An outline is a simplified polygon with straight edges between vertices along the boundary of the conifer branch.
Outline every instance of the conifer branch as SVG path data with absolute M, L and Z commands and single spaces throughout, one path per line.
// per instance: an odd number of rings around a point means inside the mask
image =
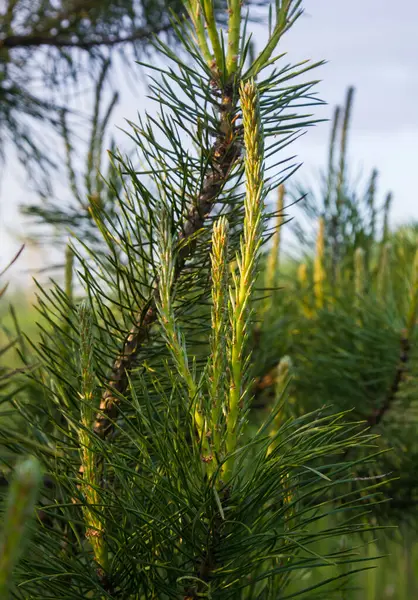
M 11 35 L 0 40 L 0 49 L 5 48 L 9 49 L 48 46 L 58 48 L 76 48 L 88 51 L 98 46 L 108 47 L 147 40 L 153 35 L 157 35 L 172 29 L 172 23 L 168 22 L 152 28 L 148 27 L 139 28 L 129 35 L 123 36 L 98 36 L 93 39 L 79 39 L 75 36 L 67 37 L 61 35 L 53 36 L 48 33 L 28 35 Z
M 245 214 L 244 218 L 243 235 L 240 244 L 240 252 L 237 256 L 238 274 L 233 274 L 233 285 L 230 291 L 231 331 L 230 364 L 230 385 L 227 424 L 226 447 L 229 453 L 236 451 L 238 435 L 239 414 L 245 396 L 244 371 L 246 362 L 244 352 L 248 332 L 249 320 L 249 304 L 254 285 L 254 275 L 261 241 L 263 201 L 263 176 L 264 162 L 263 134 L 260 120 L 258 91 L 254 82 L 241 83 L 240 96 L 243 119 L 245 154 L 246 193 L 244 203 Z M 233 467 L 233 457 L 224 465 L 229 477 Z
M 393 380 L 386 398 L 382 404 L 367 420 L 370 426 L 378 425 L 382 420 L 394 401 L 404 380 L 405 375 L 410 357 L 411 347 L 411 341 L 416 325 L 418 310 L 418 249 L 415 255 L 412 271 L 412 281 L 406 327 L 402 332 L 400 343 L 400 353 L 398 363 Z
M 269 64 L 275 61 L 271 57 L 284 33 L 288 30 L 303 13 L 303 9 L 301 9 L 302 0 L 276 0 L 276 22 L 274 28 L 268 41 L 245 75 L 245 78 L 256 77 L 259 72 Z
M 202 12 L 202 8 L 199 0 L 184 0 L 184 4 L 195 29 L 197 43 L 208 66 L 212 67 L 213 58 L 212 57 L 207 40 Z
M 73 250 L 70 244 L 67 244 L 66 248 L 65 257 L 65 271 L 64 275 L 65 285 L 65 292 L 67 296 L 70 303 L 74 302 L 73 301 L 73 277 L 74 259 L 74 255 Z
M 393 197 L 391 192 L 389 192 L 386 197 L 384 205 L 384 209 L 383 230 L 383 238 L 382 240 L 384 244 L 387 240 L 389 235 L 389 215 Z
M 212 267 L 211 275 L 212 279 L 211 348 L 211 361 L 209 375 L 209 393 L 211 404 L 211 420 L 213 431 L 212 436 L 215 456 L 220 456 L 221 448 L 221 429 L 220 429 L 226 379 L 226 369 L 227 365 L 226 348 L 227 343 L 226 336 L 227 306 L 227 274 L 228 234 L 228 222 L 225 217 L 221 217 L 214 225 L 212 239 L 211 263 Z
M 367 205 L 370 212 L 370 234 L 372 239 L 374 240 L 376 236 L 376 221 L 377 213 L 375 204 L 376 198 L 376 187 L 378 176 L 378 172 L 375 168 L 371 175 L 367 192 Z
M 354 88 L 350 87 L 347 92 L 346 102 L 344 109 L 343 120 L 341 130 L 340 149 L 340 153 L 338 170 L 336 174 L 335 193 L 335 203 L 333 207 L 333 214 L 331 220 L 332 260 L 331 280 L 334 287 L 337 283 L 337 270 L 340 259 L 340 241 L 343 210 L 346 202 L 344 185 L 346 184 L 346 159 L 349 127 L 354 94 Z M 334 176 L 333 166 L 330 166 L 330 175 L 329 185 L 332 185 Z M 339 111 L 336 111 L 335 118 L 334 127 L 337 128 L 339 119 Z M 336 131 L 333 130 L 331 141 L 332 146 L 334 145 Z M 333 156 L 333 148 L 330 155 L 330 161 Z
M 218 197 L 221 192 L 236 161 L 240 155 L 240 150 L 234 118 L 236 104 L 234 87 L 228 85 L 222 90 L 222 96 L 218 127 L 218 134 L 211 151 L 212 159 L 211 168 L 203 180 L 201 189 L 187 215 L 178 238 L 179 249 L 175 258 L 173 282 L 177 281 L 183 269 L 188 258 L 192 255 L 195 245 L 194 236 L 203 226 L 205 220 L 210 214 Z M 149 334 L 150 329 L 157 319 L 156 301 L 159 295 L 158 282 L 147 304 L 137 315 L 136 319 L 123 344 L 122 350 L 114 362 L 109 380 L 101 399 L 100 410 L 95 420 L 94 429 L 95 433 L 104 439 L 113 429 L 112 422 L 117 416 L 118 396 L 125 392 L 128 381 L 128 373 Z
M 228 3 L 229 20 L 228 25 L 228 49 L 226 63 L 226 67 L 229 78 L 232 78 L 237 69 L 238 61 L 238 55 L 240 38 L 241 8 L 242 3 L 241 0 L 229 0 Z
M 80 443 L 81 471 L 83 475 L 83 483 L 81 487 L 85 500 L 82 508 L 86 526 L 85 537 L 89 540 L 92 547 L 95 559 L 98 565 L 98 573 L 101 580 L 105 579 L 108 568 L 108 558 L 103 521 L 101 517 L 100 500 L 100 482 L 101 474 L 97 468 L 94 450 L 90 434 L 92 421 L 94 417 L 94 408 L 93 403 L 95 384 L 95 378 L 93 366 L 93 342 L 92 317 L 87 306 L 83 303 L 79 309 L 80 337 L 80 360 L 81 382 L 80 401 L 81 423 L 78 434 Z
M 339 219 L 341 215 L 341 211 L 344 201 L 343 197 L 346 174 L 346 159 L 347 151 L 348 135 L 354 95 L 354 88 L 350 87 L 347 93 L 340 143 L 340 157 L 336 188 L 336 204 L 337 202 L 336 211 Z
M 335 109 L 334 114 L 332 125 L 328 159 L 328 166 L 327 187 L 325 196 L 324 201 L 324 211 L 326 215 L 329 214 L 329 210 L 331 206 L 331 204 L 334 187 L 335 169 L 334 170 L 335 147 L 340 116 L 340 108 L 338 105 Z
M 412 268 L 412 282 L 409 303 L 409 309 L 407 317 L 407 333 L 409 338 L 411 338 L 413 334 L 416 327 L 418 315 L 418 248 L 415 253 L 414 260 Z
M 215 18 L 215 14 L 213 0 L 204 0 L 202 2 L 209 38 L 211 42 L 216 63 L 216 70 L 222 73 L 223 67 L 223 53 L 220 41 L 217 25 Z
M 406 334 L 406 330 L 402 334 L 400 344 L 400 352 L 398 365 L 395 372 L 394 378 L 387 395 L 384 401 L 379 408 L 370 415 L 367 420 L 369 426 L 376 426 L 381 422 L 388 411 L 391 407 L 399 391 L 401 385 L 403 381 L 409 359 L 409 355 L 411 347 L 410 342 Z
M 188 394 L 188 406 L 191 410 L 193 416 L 195 429 L 200 443 L 205 454 L 203 458 L 209 462 L 210 455 L 205 428 L 205 417 L 201 403 L 198 383 L 195 376 L 194 369 L 190 367 L 185 339 L 180 329 L 176 324 L 173 304 L 174 274 L 174 262 L 175 256 L 171 231 L 168 216 L 163 208 L 160 225 L 159 254 L 161 269 L 158 288 L 160 297 L 156 301 L 160 323 L 166 343 L 174 362 L 177 372 L 184 383 Z

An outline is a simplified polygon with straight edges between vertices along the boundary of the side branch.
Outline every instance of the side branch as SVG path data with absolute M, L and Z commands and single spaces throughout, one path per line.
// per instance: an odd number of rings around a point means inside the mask
M 368 426 L 374 426 L 380 423 L 391 406 L 396 397 L 405 374 L 411 347 L 408 337 L 404 331 L 401 340 L 401 344 L 399 361 L 392 384 L 385 399 L 385 400 L 379 408 L 373 412 L 367 420 Z
M 217 139 L 212 149 L 212 168 L 205 178 L 200 191 L 182 226 L 178 241 L 182 246 L 177 254 L 174 272 L 174 281 L 178 279 L 184 267 L 186 261 L 192 254 L 195 246 L 194 242 L 186 243 L 198 231 L 202 228 L 226 182 L 229 174 L 240 153 L 235 126 L 233 122 L 233 114 L 235 109 L 232 99 L 232 90 L 226 90 L 224 94 L 218 134 Z M 151 326 L 157 321 L 156 301 L 159 293 L 158 282 L 148 303 L 142 311 L 138 313 L 137 317 L 123 344 L 123 348 L 114 362 L 108 384 L 102 396 L 99 413 L 96 418 L 93 431 L 102 438 L 107 437 L 113 430 L 112 423 L 117 416 L 118 408 L 118 396 L 123 394 L 127 387 L 128 379 L 128 374 L 147 336 Z
M 76 48 L 87 51 L 93 48 L 101 46 L 108 47 L 150 39 L 154 35 L 168 31 L 173 28 L 170 22 L 154 28 L 147 27 L 139 28 L 129 35 L 125 36 L 98 37 L 93 39 L 83 39 L 76 36 L 67 37 L 61 36 L 49 36 L 48 34 L 26 35 L 12 35 L 0 40 L 0 48 L 6 48 L 10 49 L 46 46 L 60 48 Z

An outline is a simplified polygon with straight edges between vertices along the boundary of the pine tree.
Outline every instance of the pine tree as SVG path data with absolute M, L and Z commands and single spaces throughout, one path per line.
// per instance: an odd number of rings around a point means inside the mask
M 283 419 L 288 372 L 294 371 L 292 362 L 282 359 L 273 404 L 259 426 L 252 417 L 251 406 L 259 357 L 251 355 L 251 341 L 257 332 L 254 322 L 264 246 L 269 237 L 266 197 L 289 175 L 283 153 L 300 129 L 314 123 L 312 116 L 299 114 L 300 106 L 315 105 L 314 82 L 302 80 L 315 64 L 282 65 L 282 55 L 276 53 L 283 36 L 301 14 L 301 1 L 283 0 L 274 6 L 276 20 L 268 42 L 257 57 L 249 61 L 247 23 L 240 0 L 230 0 L 227 32 L 218 29 L 212 0 L 184 0 L 190 20 L 173 24 L 188 62 L 159 40 L 154 43 L 170 64 L 156 70 L 152 92 L 160 113 L 131 124 L 140 163 L 114 152 L 112 172 L 120 182 L 112 212 L 91 194 L 86 198 L 101 244 L 74 236 L 67 260 L 66 285 L 39 290 L 40 340 L 32 345 L 37 360 L 29 374 L 31 387 L 10 400 L 17 422 L 0 426 L 2 458 L 7 473 L 18 456 L 31 453 L 40 460 L 45 476 L 30 545 L 16 570 L 13 597 L 24 599 L 69 598 L 178 599 L 204 598 L 271 599 L 339 592 L 350 572 L 366 568 L 368 558 L 358 554 L 353 545 L 337 546 L 341 537 L 370 531 L 365 508 L 379 498 L 376 481 L 358 478 L 358 469 L 371 469 L 376 461 L 375 440 L 342 412 L 330 414 L 321 408 Z M 321 572 L 315 583 L 300 576 L 313 571 Z M 317 550 L 322 541 L 331 542 L 325 554 Z M 363 456 L 349 456 L 362 447 Z M 73 283 L 75 268 L 79 286 Z

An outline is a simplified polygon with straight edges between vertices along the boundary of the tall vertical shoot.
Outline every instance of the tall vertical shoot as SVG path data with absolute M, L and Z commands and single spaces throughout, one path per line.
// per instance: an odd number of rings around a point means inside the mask
M 240 93 L 244 134 L 246 190 L 244 205 L 245 216 L 239 254 L 237 256 L 237 273 L 233 273 L 233 284 L 230 290 L 230 318 L 231 322 L 230 367 L 231 374 L 227 426 L 227 439 L 226 444 L 228 452 L 234 452 L 237 445 L 240 409 L 243 405 L 246 393 L 245 380 L 245 366 L 246 360 L 244 352 L 250 321 L 249 304 L 254 285 L 256 263 L 261 242 L 263 198 L 263 136 L 259 114 L 258 91 L 254 81 L 249 81 L 241 84 Z M 230 474 L 233 464 L 233 460 L 229 460 L 227 470 Z

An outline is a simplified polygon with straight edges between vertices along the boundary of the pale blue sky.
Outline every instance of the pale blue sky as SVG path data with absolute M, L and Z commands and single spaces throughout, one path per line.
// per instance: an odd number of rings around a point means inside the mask
M 379 190 L 382 194 L 391 189 L 394 194 L 393 221 L 397 223 L 418 219 L 418 199 L 416 195 L 416 178 L 418 166 L 418 2 L 414 0 L 399 0 L 396 4 L 389 0 L 304 0 L 305 14 L 283 40 L 281 49 L 288 52 L 291 60 L 310 58 L 316 60 L 325 59 L 329 62 L 318 70 L 317 75 L 322 81 L 318 87 L 319 96 L 329 104 L 316 111 L 318 118 L 331 117 L 334 105 L 343 102 L 347 85 L 355 85 L 356 93 L 349 147 L 350 164 L 355 173 L 361 170 L 367 173 L 375 166 L 380 171 Z M 9 232 L 11 228 L 24 236 L 25 228 L 16 210 L 17 203 L 28 198 L 21 172 L 16 168 L 1 183 L 0 214 L 0 265 L 4 263 L 18 245 Z M 330 124 L 324 123 L 311 130 L 292 147 L 291 153 L 297 153 L 304 164 L 300 174 L 306 178 L 325 162 Z M 138 103 L 141 93 L 124 92 L 123 78 L 120 76 L 123 100 L 115 116 L 115 125 L 122 126 L 125 117 L 135 120 L 136 112 L 142 108 Z M 260 46 L 266 33 L 260 26 L 255 29 L 255 41 Z M 27 252 L 26 259 L 21 261 L 22 266 L 42 261 L 42 256 L 35 262 L 33 254 Z
M 393 220 L 397 222 L 418 218 L 418 198 L 416 194 L 416 171 L 418 160 L 418 3 L 414 0 L 402 0 L 396 3 L 385 0 L 305 0 L 306 14 L 288 36 L 286 47 L 290 55 L 301 56 L 308 52 L 313 59 L 324 58 L 329 62 L 319 70 L 322 82 L 319 86 L 320 96 L 330 104 L 319 112 L 330 118 L 334 104 L 344 101 L 345 88 L 350 85 L 357 87 L 349 145 L 350 164 L 354 170 L 361 169 L 368 173 L 375 166 L 380 172 L 379 188 L 383 194 L 387 189 L 394 192 Z M 299 143 L 298 152 L 304 163 L 304 171 L 309 172 L 314 164 L 324 164 L 330 124 L 322 124 L 309 132 Z

